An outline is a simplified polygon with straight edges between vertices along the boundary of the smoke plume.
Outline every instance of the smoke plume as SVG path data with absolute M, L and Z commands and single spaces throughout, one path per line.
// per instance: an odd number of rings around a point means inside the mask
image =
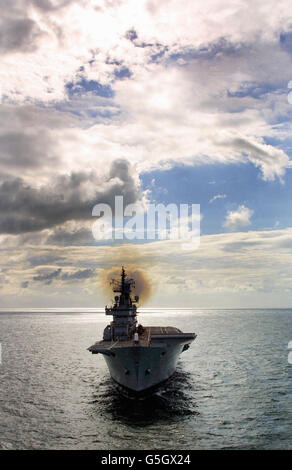
M 139 303 L 141 304 L 146 302 L 150 296 L 151 292 L 151 283 L 149 278 L 145 272 L 140 268 L 134 265 L 128 264 L 125 267 L 127 277 L 134 279 L 135 283 L 135 288 L 133 288 L 133 294 L 139 296 Z M 111 279 L 120 279 L 121 271 L 121 265 L 115 265 L 110 268 L 106 269 L 102 269 L 99 274 L 99 284 L 101 288 L 105 294 L 107 298 L 112 298 L 113 294 L 112 288 L 110 284 Z

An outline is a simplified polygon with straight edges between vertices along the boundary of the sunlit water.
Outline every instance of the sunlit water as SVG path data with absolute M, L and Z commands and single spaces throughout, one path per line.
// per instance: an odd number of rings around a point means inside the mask
M 103 336 L 102 332 L 107 320 L 102 311 L 68 309 L 60 311 L 46 310 L 0 312 L 0 339 L 2 346 L 2 363 L 0 367 L 0 448 L 7 449 L 240 449 L 292 448 L 292 365 L 288 364 L 288 344 L 292 339 L 292 310 L 152 310 L 141 312 L 139 319 L 145 325 L 176 326 L 186 332 L 195 332 L 199 335 L 190 349 L 182 354 L 176 374 L 152 395 L 136 400 L 123 394 L 111 380 L 102 355 L 92 355 L 85 349 Z

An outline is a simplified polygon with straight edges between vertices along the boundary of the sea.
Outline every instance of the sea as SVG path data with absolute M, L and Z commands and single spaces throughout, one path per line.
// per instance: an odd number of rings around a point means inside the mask
M 292 339 L 292 309 L 230 309 L 226 310 L 190 309 L 140 309 L 139 321 L 146 326 L 175 326 L 186 332 L 195 332 L 197 337 L 188 350 L 182 353 L 175 374 L 152 393 L 139 398 L 128 395 L 112 381 L 102 355 L 93 355 L 86 349 L 102 337 L 103 330 L 107 322 L 103 309 L 53 309 L 7 310 L 1 309 L 0 316 L 1 363 L 0 368 L 0 449 L 91 449 L 114 450 L 141 449 L 145 450 L 232 449 L 292 449 L 292 366 L 289 362 L 289 343 Z

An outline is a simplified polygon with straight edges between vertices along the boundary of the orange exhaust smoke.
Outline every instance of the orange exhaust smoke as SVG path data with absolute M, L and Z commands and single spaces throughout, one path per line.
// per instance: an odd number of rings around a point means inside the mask
M 140 300 L 140 304 L 146 302 L 150 296 L 151 292 L 151 284 L 150 280 L 145 272 L 140 268 L 138 268 L 134 265 L 127 264 L 125 267 L 125 270 L 128 277 L 134 279 L 135 283 L 135 287 L 133 290 L 134 295 L 138 295 Z M 120 279 L 121 269 L 121 265 L 117 265 L 107 269 L 101 269 L 99 273 L 98 281 L 100 286 L 102 290 L 105 294 L 107 298 L 113 298 L 113 293 L 112 288 L 110 284 L 111 279 Z

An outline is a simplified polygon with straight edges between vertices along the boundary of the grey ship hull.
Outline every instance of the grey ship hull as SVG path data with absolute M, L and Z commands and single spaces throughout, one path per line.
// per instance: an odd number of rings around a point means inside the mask
M 155 386 L 169 378 L 175 370 L 180 353 L 187 349 L 196 336 L 194 333 L 183 333 L 178 329 L 170 327 L 146 327 L 145 335 L 136 344 L 133 340 L 110 342 L 105 341 L 97 342 L 88 349 L 94 354 L 99 353 L 103 354 L 111 376 L 116 382 L 126 388 L 136 392 L 141 392 Z

